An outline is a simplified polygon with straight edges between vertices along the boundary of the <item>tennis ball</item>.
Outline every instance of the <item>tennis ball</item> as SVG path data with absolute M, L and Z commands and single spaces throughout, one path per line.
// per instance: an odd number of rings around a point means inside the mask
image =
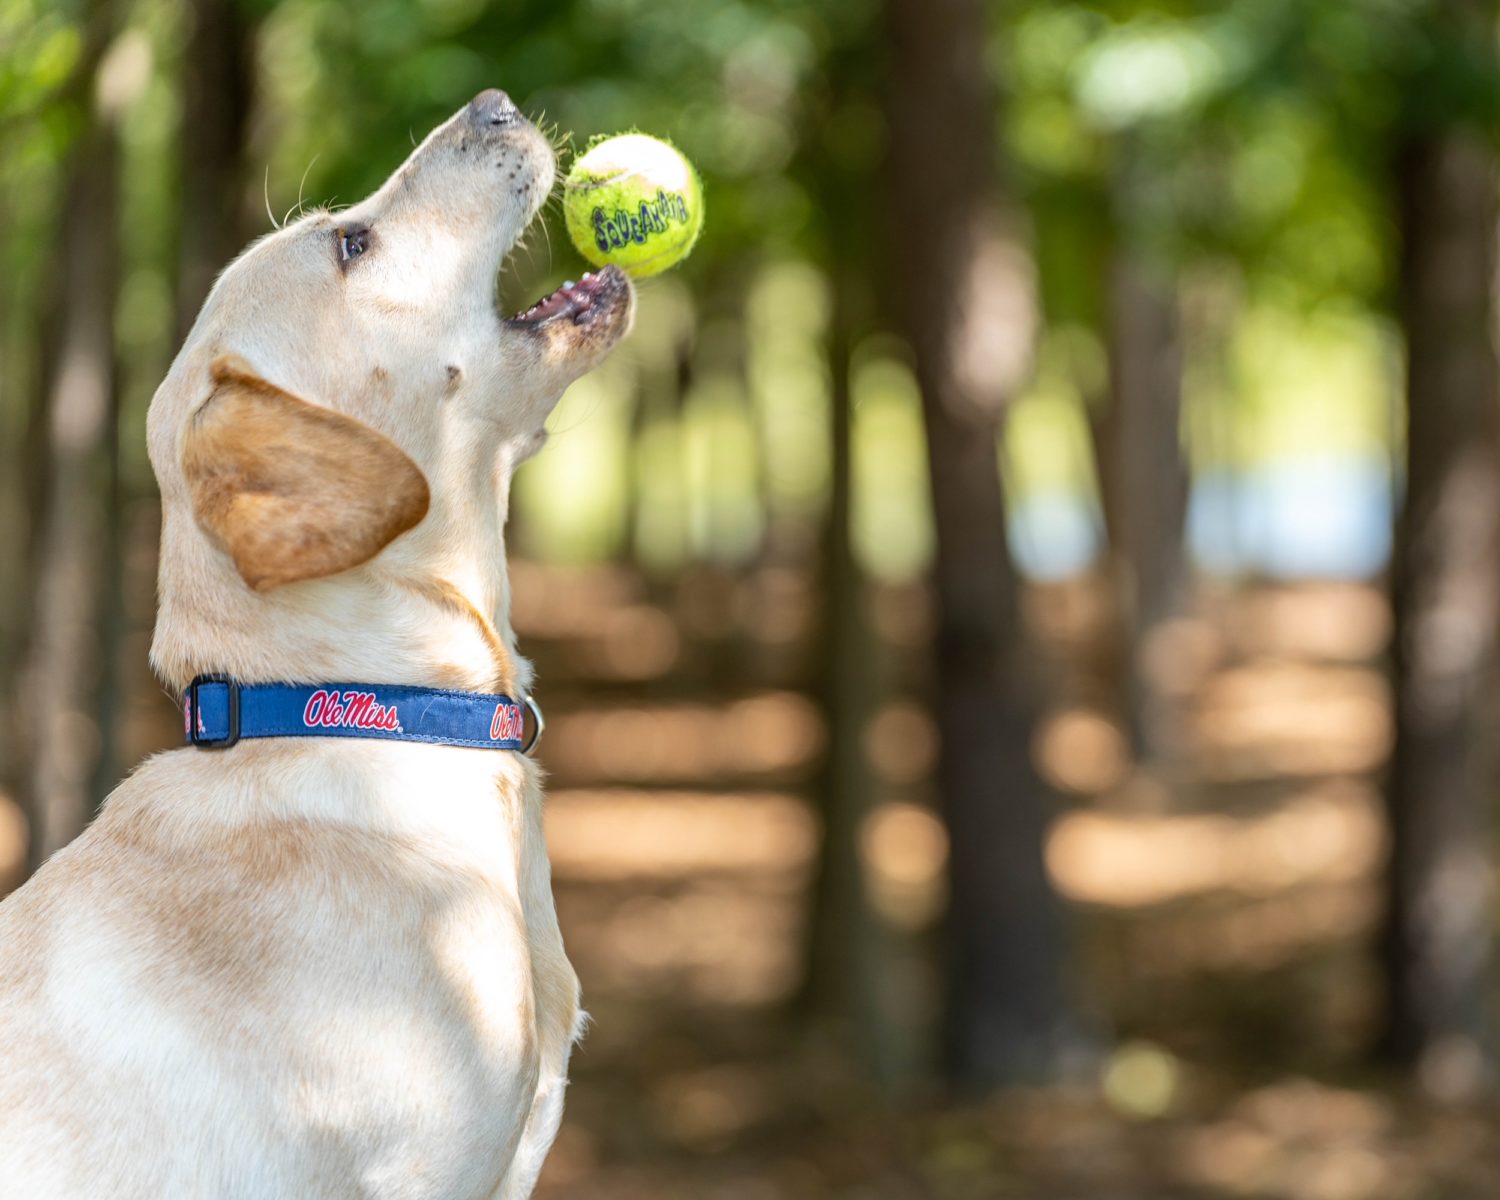
M 564 184 L 564 213 L 569 236 L 584 258 L 596 266 L 617 265 L 635 277 L 647 277 L 675 265 L 689 254 L 703 226 L 702 185 L 692 165 L 673 145 L 641 133 L 626 133 L 596 141 L 573 165 Z

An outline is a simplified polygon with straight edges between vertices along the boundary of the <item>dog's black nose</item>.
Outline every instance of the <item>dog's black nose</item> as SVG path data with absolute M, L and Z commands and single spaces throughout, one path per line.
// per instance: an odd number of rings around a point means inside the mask
M 469 115 L 472 123 L 479 126 L 503 126 L 516 123 L 520 120 L 520 112 L 506 93 L 497 89 L 487 89 L 474 97 L 469 106 Z

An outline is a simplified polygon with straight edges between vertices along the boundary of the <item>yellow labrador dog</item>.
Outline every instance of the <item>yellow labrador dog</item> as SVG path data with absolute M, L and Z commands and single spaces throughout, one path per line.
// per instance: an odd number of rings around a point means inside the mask
M 556 162 L 547 142 L 500 91 L 487 91 L 432 133 L 378 192 L 347 211 L 313 213 L 254 244 L 219 280 L 149 411 L 149 448 L 163 496 L 159 615 L 152 655 L 162 679 L 187 697 L 186 718 L 197 745 L 151 758 L 114 792 L 89 830 L 0 908 L 0 1195 L 26 1200 L 350 1197 L 451 1200 L 529 1196 L 560 1119 L 569 1053 L 580 1024 L 577 985 L 557 928 L 541 825 L 539 772 L 518 750 L 520 708 L 531 681 L 510 632 L 503 532 L 511 471 L 543 441 L 543 421 L 566 386 L 598 363 L 629 329 L 634 293 L 612 268 L 563 288 L 517 318 L 501 319 L 492 305 L 500 261 L 550 193 Z

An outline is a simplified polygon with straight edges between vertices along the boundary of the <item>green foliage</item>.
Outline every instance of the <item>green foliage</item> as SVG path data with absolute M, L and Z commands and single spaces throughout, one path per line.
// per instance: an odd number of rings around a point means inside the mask
M 602 422 L 588 475 L 607 493 L 588 502 L 591 528 L 570 541 L 578 553 L 613 553 L 637 538 L 641 509 L 685 508 L 682 537 L 656 548 L 663 563 L 700 552 L 741 557 L 767 521 L 814 519 L 826 487 L 827 303 L 838 294 L 855 347 L 882 331 L 884 130 L 878 0 L 515 0 L 370 0 L 356 7 L 323 0 L 242 0 L 241 16 L 253 32 L 256 90 L 246 161 L 244 210 L 282 213 L 306 204 L 347 204 L 381 182 L 408 145 L 482 87 L 502 85 L 566 147 L 631 126 L 673 138 L 702 170 L 712 219 L 694 256 L 657 289 L 685 327 L 728 329 L 718 349 L 650 343 L 643 328 L 625 366 L 591 392 L 593 408 L 643 406 L 650 416 Z M 1090 490 L 1079 405 L 1103 393 L 1104 293 L 1111 258 L 1121 244 L 1231 300 L 1188 349 L 1190 402 L 1236 406 L 1248 421 L 1284 425 L 1271 411 L 1321 396 L 1357 430 L 1388 428 L 1390 356 L 1386 319 L 1395 261 L 1390 182 L 1392 155 L 1403 136 L 1434 121 L 1467 123 L 1491 136 L 1500 126 L 1491 5 L 1475 6 L 1477 25 L 1437 18 L 1434 0 L 1019 0 L 996 11 L 991 58 L 999 97 L 994 134 L 1009 184 L 1027 215 L 1044 319 L 1039 372 L 1014 422 L 1011 488 Z M 124 159 L 119 219 L 127 230 L 117 320 L 131 475 L 146 479 L 137 436 L 146 401 L 171 355 L 176 266 L 184 51 L 193 0 L 127 0 L 114 10 L 107 44 L 90 49 L 84 0 L 0 0 L 0 308 L 4 315 L 0 428 L 19 430 L 39 333 L 35 321 L 70 153 L 101 109 L 91 63 L 135 37 L 136 79 L 116 116 Z M 897 400 L 901 355 L 871 346 L 862 376 L 872 410 L 857 431 L 869 474 L 897 479 L 908 512 L 917 512 L 909 411 Z M 501 289 L 513 309 L 584 266 L 568 245 L 555 208 L 507 269 Z M 664 454 L 711 460 L 727 453 L 737 471 L 692 472 L 652 491 Z M 890 556 L 916 570 L 927 533 L 919 518 Z M 1302 388 L 1282 388 L 1268 362 L 1303 363 Z M 1280 436 L 1252 434 L 1245 445 L 1285 446 Z M 693 380 L 683 395 L 669 395 L 676 374 Z M 1198 369 L 1211 357 L 1245 368 Z

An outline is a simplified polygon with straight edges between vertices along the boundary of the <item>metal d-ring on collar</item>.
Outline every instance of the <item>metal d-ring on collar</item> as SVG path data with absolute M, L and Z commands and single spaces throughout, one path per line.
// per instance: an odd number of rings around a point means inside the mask
M 530 757 L 533 751 L 540 741 L 545 730 L 546 722 L 541 708 L 532 695 L 528 693 L 523 696 L 522 700 L 525 707 L 531 714 L 533 719 L 533 729 L 530 736 L 524 743 L 522 747 L 522 753 Z

